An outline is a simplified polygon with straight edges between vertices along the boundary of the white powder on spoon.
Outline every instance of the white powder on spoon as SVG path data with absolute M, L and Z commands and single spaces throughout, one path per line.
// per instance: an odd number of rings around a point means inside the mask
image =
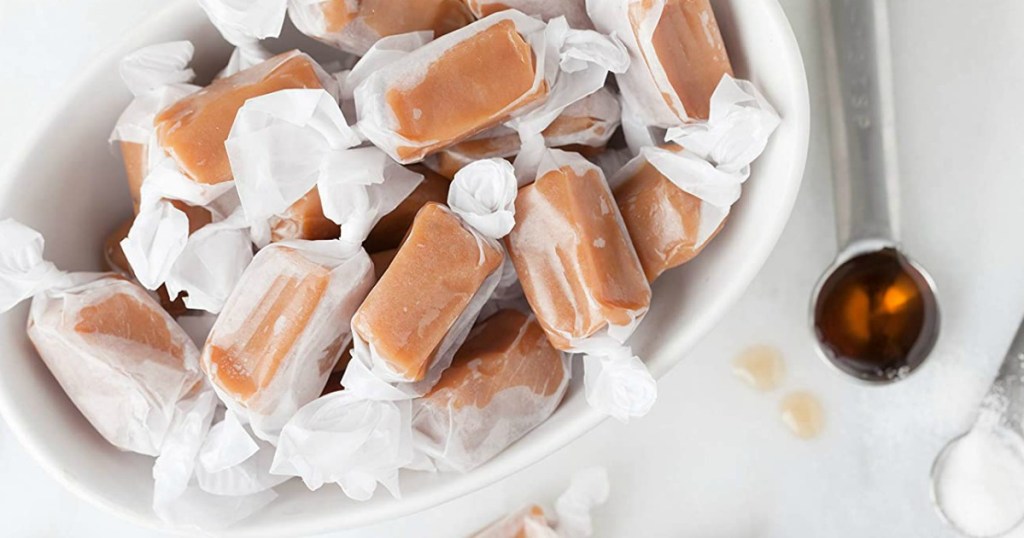
M 958 529 L 972 536 L 981 537 L 997 536 L 1014 528 L 1024 517 L 1024 438 L 1000 423 L 1000 412 L 984 408 L 974 428 L 947 448 L 934 477 L 935 499 L 946 518 Z

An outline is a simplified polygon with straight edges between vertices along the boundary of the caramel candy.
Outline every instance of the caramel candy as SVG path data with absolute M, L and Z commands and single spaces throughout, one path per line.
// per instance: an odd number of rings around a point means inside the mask
M 654 2 L 650 0 L 634 0 L 629 6 L 629 19 L 637 39 L 643 48 L 645 60 L 651 71 L 665 74 L 654 78 L 666 103 L 682 119 L 708 119 L 710 98 L 724 74 L 733 75 L 733 70 L 716 19 L 709 0 L 664 0 L 664 6 L 650 39 L 642 32 L 643 22 L 652 14 Z
M 562 350 L 571 350 L 576 342 L 594 335 L 611 325 L 626 326 L 645 312 L 650 305 L 651 291 L 601 170 L 575 155 L 577 162 L 544 173 L 536 182 L 520 189 L 516 202 L 516 226 L 505 241 L 527 299 L 555 347 Z
M 539 529 L 548 529 L 553 536 L 557 536 L 548 523 L 543 509 L 537 505 L 530 505 L 516 511 L 493 523 L 485 529 L 473 534 L 471 538 L 532 538 L 539 535 L 535 532 Z
M 282 244 L 269 246 L 260 251 L 245 271 L 212 330 L 202 356 L 202 366 L 222 397 L 247 409 L 256 416 L 274 416 L 264 426 L 271 430 L 282 425 L 297 408 L 318 396 L 349 339 L 348 321 L 372 283 L 372 268 L 364 253 L 345 259 L 326 256 L 310 246 L 308 250 Z
M 199 352 L 189 337 L 144 289 L 116 275 L 104 275 L 95 280 L 53 293 L 41 294 L 34 300 L 27 332 L 40 355 L 69 397 L 102 436 L 118 448 L 150 455 L 158 454 L 178 401 L 190 395 L 203 381 L 197 366 Z
M 442 343 L 488 278 L 502 267 L 504 255 L 499 245 L 483 239 L 464 226 L 460 219 L 444 206 L 430 201 L 419 211 L 406 238 L 390 266 L 355 314 L 352 325 L 356 337 L 369 344 L 390 369 L 406 381 L 419 381 L 424 379 Z
M 322 88 L 325 75 L 310 57 L 296 50 L 278 55 L 257 65 L 228 77 L 216 80 L 206 88 L 187 96 L 159 113 L 154 120 L 159 143 L 164 150 L 175 159 L 182 171 L 196 182 L 204 184 L 218 184 L 232 179 L 232 172 L 224 144 L 239 109 L 248 99 L 286 89 L 310 88 L 315 89 Z
M 390 266 L 398 252 L 397 248 L 393 249 L 377 252 L 370 255 L 371 262 L 373 263 L 376 281 L 380 279 Z
M 639 169 L 617 187 L 615 191 L 616 200 L 648 281 L 652 282 L 665 271 L 683 264 L 695 258 L 721 228 L 721 224 L 708 238 L 702 238 L 700 233 L 703 202 L 697 197 L 682 190 L 645 160 Z
M 271 241 L 276 242 L 296 239 L 309 240 L 320 240 L 335 239 L 340 236 L 340 226 L 326 217 L 323 212 L 319 190 L 314 187 L 311 191 L 292 205 L 284 214 L 271 219 Z
M 562 398 L 568 377 L 562 354 L 551 346 L 544 331 L 534 318 L 515 310 L 501 310 L 475 328 L 432 390 L 414 404 L 413 428 L 420 434 L 423 450 L 432 457 L 440 468 L 467 471 L 489 460 L 548 418 Z
M 350 25 L 357 24 L 364 25 L 373 31 L 377 37 L 383 37 L 411 32 L 429 30 L 437 37 L 462 27 L 473 21 L 473 16 L 468 10 L 462 0 L 361 0 L 354 2 L 350 0 L 328 0 L 320 4 L 327 33 L 332 34 L 340 32 Z
M 424 176 L 423 180 L 411 194 L 392 211 L 380 219 L 368 236 L 364 243 L 364 247 L 370 252 L 378 252 L 397 248 L 411 226 L 418 211 L 428 202 L 444 203 L 447 199 L 450 181 L 437 173 L 421 165 L 409 165 L 410 169 Z
M 395 64 L 388 66 L 382 74 L 384 103 L 361 103 L 361 108 L 382 106 L 390 124 L 381 128 L 398 136 L 399 140 L 391 152 L 401 163 L 417 162 L 430 153 L 464 139 L 504 121 L 514 113 L 547 96 L 547 83 L 539 82 L 534 51 L 517 29 L 515 22 L 506 18 L 495 20 L 488 18 L 464 29 L 480 29 L 468 37 L 463 31 L 443 37 L 413 52 Z M 357 91 L 357 101 L 381 99 L 373 94 L 379 89 L 372 85 Z M 365 133 L 372 138 L 380 138 L 376 124 Z M 377 146 L 386 147 L 390 145 L 378 142 Z
M 570 147 L 575 151 L 590 152 L 600 152 L 620 123 L 620 114 L 618 100 L 608 89 L 602 89 L 570 105 L 542 132 L 546 146 L 566 149 Z M 451 179 L 463 167 L 476 160 L 495 158 L 513 158 L 520 150 L 520 137 L 515 131 L 499 125 L 472 138 L 453 145 L 437 153 L 430 164 L 442 175 Z
M 442 375 L 440 380 L 421 402 L 425 405 L 458 410 L 466 406 L 482 409 L 488 407 L 497 394 L 514 387 L 521 387 L 542 398 L 551 396 L 557 392 L 565 377 L 561 354 L 550 345 L 543 330 L 534 317 L 510 309 L 499 311 L 476 327 L 456 354 L 451 365 Z
M 147 147 L 143 144 L 131 142 L 120 141 L 120 148 L 128 182 L 129 190 L 133 203 L 134 210 L 137 214 L 139 210 L 141 198 L 141 187 L 147 173 Z
M 340 358 L 329 375 L 325 386 L 320 395 L 325 395 L 342 390 L 344 388 L 341 382 L 347 367 L 352 358 L 352 354 L 353 346 L 351 340 L 342 353 Z
M 464 0 L 474 15 L 481 18 L 509 9 L 515 9 L 533 17 L 547 21 L 560 16 L 565 16 L 570 27 L 580 29 L 592 29 L 592 25 L 586 13 L 585 0 Z

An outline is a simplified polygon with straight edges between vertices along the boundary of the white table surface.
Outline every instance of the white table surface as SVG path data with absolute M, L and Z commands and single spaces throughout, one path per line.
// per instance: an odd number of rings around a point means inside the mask
M 660 382 L 660 400 L 651 415 L 626 426 L 610 421 L 531 468 L 472 495 L 417 515 L 338 536 L 460 536 L 529 501 L 552 501 L 575 469 L 598 464 L 608 466 L 612 483 L 611 501 L 596 515 L 597 536 L 788 537 L 953 537 L 930 509 L 927 478 L 932 459 L 944 440 L 966 426 L 1024 310 L 1024 214 L 1018 202 L 1024 197 L 1024 101 L 1020 97 L 1024 88 L 1024 3 L 1017 0 L 899 0 L 891 2 L 905 246 L 934 274 L 943 308 L 943 332 L 931 362 L 909 380 L 885 389 L 849 383 L 825 367 L 815 355 L 806 319 L 809 291 L 834 253 L 829 157 L 817 15 L 813 0 L 782 0 L 802 47 L 812 92 L 812 143 L 803 188 L 787 230 L 759 277 L 713 333 Z M 161 4 L 160 0 L 0 0 L 0 168 L 8 163 L 50 100 L 98 53 Z M 71 496 L 39 468 L 0 423 L 0 519 L 4 536 L 160 536 L 121 521 Z M 770 394 L 756 393 L 731 376 L 730 361 L 740 350 L 752 344 L 771 344 L 783 351 L 788 369 L 783 388 Z M 796 440 L 781 424 L 777 406 L 786 390 L 809 389 L 821 396 L 828 421 L 822 437 L 812 441 Z

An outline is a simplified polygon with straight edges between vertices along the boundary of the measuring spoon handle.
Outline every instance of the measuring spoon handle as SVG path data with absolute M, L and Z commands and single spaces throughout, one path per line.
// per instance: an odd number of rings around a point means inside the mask
M 823 28 L 832 128 L 832 151 L 839 246 L 840 250 L 852 243 L 861 240 L 897 241 L 898 176 L 888 8 L 888 0 L 818 0 L 824 21 Z

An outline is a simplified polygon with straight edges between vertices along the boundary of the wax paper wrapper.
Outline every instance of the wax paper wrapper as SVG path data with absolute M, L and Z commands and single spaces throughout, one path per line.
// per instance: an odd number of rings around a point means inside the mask
M 469 8 L 479 19 L 496 12 L 511 9 L 520 11 L 530 16 L 549 21 L 560 16 L 564 16 L 571 27 L 575 29 L 593 29 L 593 26 L 586 12 L 586 5 L 585 0 L 465 0 Z
M 555 504 L 556 517 L 552 520 L 546 517 L 543 508 L 537 505 L 530 505 L 514 512 L 474 535 L 474 538 L 511 538 L 515 537 L 536 538 L 586 538 L 593 536 L 592 513 L 595 508 L 605 503 L 609 494 L 607 471 L 600 466 L 581 470 L 574 474 L 569 487 L 557 500 Z
M 618 36 L 628 49 L 631 60 L 630 69 L 615 76 L 623 97 L 644 124 L 671 127 L 692 119 L 706 119 L 707 101 L 719 79 L 726 74 L 732 75 L 732 68 L 710 2 L 706 0 L 675 2 L 668 0 L 587 0 L 587 10 L 598 31 Z
M 63 273 L 42 259 L 44 240 L 37 232 L 11 220 L 0 221 L 0 308 L 8 310 L 24 299 L 33 298 L 28 325 L 28 334 L 40 355 L 69 397 L 104 438 L 119 449 L 157 456 L 166 437 L 178 403 L 203 384 L 198 365 L 198 351 L 192 341 L 150 295 L 133 283 L 113 274 Z
M 348 322 L 373 284 L 373 270 L 369 258 L 360 247 L 333 241 L 291 241 L 276 243 L 261 250 L 244 272 L 211 332 L 202 356 L 202 366 L 221 399 L 229 409 L 251 426 L 256 436 L 274 443 L 281 429 L 297 410 L 317 397 L 350 337 Z
M 182 496 L 192 473 L 191 463 L 206 434 L 217 399 L 205 384 L 199 366 L 199 351 L 189 337 L 143 288 L 114 274 L 64 273 L 42 258 L 44 243 L 42 235 L 12 220 L 0 221 L 0 310 L 8 310 L 22 300 L 33 297 L 28 323 L 28 336 L 65 393 L 102 437 L 119 449 L 158 457 L 154 466 L 154 510 L 170 522 L 173 511 L 181 509 Z
M 502 272 L 497 268 L 488 274 L 450 327 L 446 329 L 431 357 L 432 362 L 420 378 L 414 380 L 391 366 L 401 361 L 377 351 L 383 342 L 366 340 L 355 330 L 353 356 L 342 379 L 343 390 L 329 394 L 302 408 L 282 431 L 272 472 L 300 476 L 309 487 L 315 489 L 326 483 L 338 483 L 351 498 L 363 500 L 372 496 L 379 482 L 394 495 L 399 495 L 398 472 L 402 467 L 425 466 L 424 460 L 416 457 L 412 446 L 411 399 L 425 394 L 439 378 L 468 334 L 482 306 L 496 286 Z M 461 223 L 457 224 L 472 233 L 470 241 L 480 244 L 481 253 L 501 248 L 495 239 L 507 233 L 514 224 L 515 179 L 510 165 L 504 161 L 482 161 L 460 173 L 450 189 L 449 202 Z M 386 287 L 373 291 L 356 316 L 360 316 L 368 304 L 384 301 L 390 312 L 401 312 L 400 303 L 411 298 L 388 296 Z M 399 268 L 403 256 L 401 251 L 387 274 L 421 270 L 417 267 Z M 353 327 L 361 326 L 354 318 Z M 440 205 L 442 213 L 450 211 Z
M 414 446 L 432 459 L 439 470 L 469 471 L 488 461 L 547 419 L 562 399 L 570 377 L 570 357 L 551 347 L 543 330 L 532 316 L 515 310 L 502 310 L 477 325 L 438 382 L 427 395 L 413 401 Z
M 168 447 L 154 465 L 154 509 L 163 520 L 181 530 L 205 533 L 226 528 L 252 515 L 278 497 L 271 488 L 279 483 L 276 477 L 269 476 L 267 470 L 269 450 L 262 444 L 257 447 L 243 430 L 237 435 L 241 427 L 230 415 L 223 417 L 211 427 L 210 420 L 217 415 L 216 396 L 210 389 L 200 395 L 193 410 L 175 422 L 175 430 L 188 433 L 179 437 L 184 440 Z
M 523 188 L 517 200 L 518 224 L 506 242 L 531 306 L 555 347 L 566 352 L 587 354 L 601 359 L 584 362 L 588 370 L 596 365 L 631 364 L 641 369 L 603 368 L 601 391 L 587 385 L 588 400 L 592 406 L 621 419 L 641 414 L 649 409 L 656 392 L 656 384 L 641 363 L 624 345 L 645 315 L 650 305 L 651 290 L 622 218 L 601 169 L 577 154 L 544 149 L 534 183 Z M 607 397 L 623 393 L 645 399 L 641 401 Z M 589 374 L 584 381 L 597 379 Z
M 147 289 L 155 290 L 166 283 L 172 301 L 182 292 L 188 293 L 184 302 L 189 308 L 217 313 L 252 256 L 246 223 L 238 208 L 232 181 L 209 186 L 196 183 L 182 173 L 172 159 L 165 156 L 142 183 L 140 210 L 127 236 L 120 245 L 138 281 Z M 174 200 L 209 209 L 213 221 L 191 235 L 188 216 L 174 205 Z
M 110 137 L 111 142 L 116 141 L 139 144 L 149 144 L 154 133 L 153 119 L 158 112 L 181 98 L 198 90 L 198 86 L 190 84 L 194 77 L 194 72 L 188 67 L 194 52 L 194 46 L 188 41 L 177 41 L 148 46 L 140 49 L 123 58 L 119 65 L 120 76 L 135 98 L 120 116 Z
M 542 133 L 545 147 L 584 146 L 595 148 L 603 148 L 614 133 L 620 123 L 620 106 L 617 98 L 609 89 L 603 88 L 567 107 Z M 519 153 L 521 145 L 519 134 L 512 128 L 502 125 L 483 132 L 469 139 L 449 147 L 427 158 L 424 163 L 445 177 L 453 177 L 456 172 L 475 160 L 512 157 Z
M 217 78 L 226 77 L 258 64 L 274 56 L 259 43 L 261 39 L 280 36 L 287 8 L 287 0 L 197 0 L 200 6 L 225 39 L 235 47 L 228 64 Z
M 288 12 L 296 27 L 305 34 L 344 51 L 357 55 L 364 55 L 376 42 L 385 37 L 419 31 L 427 31 L 437 35 L 445 34 L 471 23 L 475 19 L 462 0 L 388 0 L 384 2 L 352 2 L 345 0 L 292 0 Z
M 512 117 L 523 117 L 516 130 L 538 136 L 567 106 L 601 88 L 609 70 L 624 71 L 628 63 L 628 57 L 617 41 L 592 31 L 571 30 L 562 18 L 547 24 L 511 9 L 495 14 L 435 40 L 401 57 L 393 53 L 384 57 L 368 54 L 360 63 L 374 72 L 354 89 L 360 129 L 366 137 L 398 161 L 404 163 L 416 162 L 432 152 L 470 137 Z M 454 76 L 471 76 L 480 78 L 472 84 L 466 84 L 466 95 L 431 88 Z M 467 62 L 490 53 L 505 69 L 505 73 L 469 70 Z M 489 86 L 505 87 L 503 98 L 489 102 L 482 101 L 476 88 Z M 459 116 L 451 116 L 450 111 L 457 106 L 462 106 Z M 521 56 L 532 52 L 533 62 L 525 62 Z
M 739 199 L 742 184 L 750 174 L 750 164 L 763 150 L 771 134 L 780 122 L 778 115 L 750 83 L 727 77 L 722 80 L 711 101 L 711 119 L 669 129 L 669 137 L 678 143 L 641 148 L 639 155 L 623 167 L 613 178 L 617 200 L 649 280 L 653 281 L 664 271 L 688 261 L 697 255 L 724 224 L 731 207 Z

